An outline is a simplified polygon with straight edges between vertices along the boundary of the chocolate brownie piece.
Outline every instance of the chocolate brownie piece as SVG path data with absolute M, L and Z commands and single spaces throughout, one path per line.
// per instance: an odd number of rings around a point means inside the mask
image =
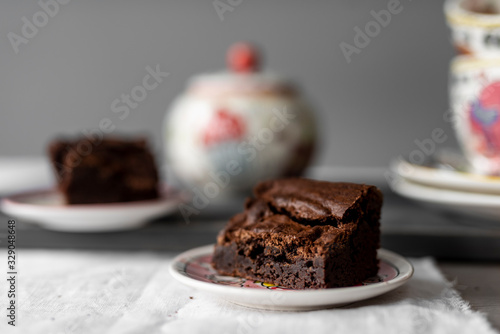
M 49 146 L 49 154 L 57 177 L 59 190 L 64 194 L 67 204 L 79 204 L 125 202 L 154 199 L 158 197 L 158 175 L 153 155 L 150 152 L 144 139 L 132 140 L 113 138 L 105 138 L 99 141 L 86 139 L 68 140 L 55 140 Z
M 326 288 L 357 285 L 378 272 L 377 250 L 380 238 L 379 220 L 383 194 L 374 186 L 349 183 L 334 183 L 295 178 L 261 182 L 254 190 L 255 198 L 247 199 L 244 212 L 235 215 L 219 234 L 214 251 L 212 263 L 219 274 L 258 280 L 293 289 Z

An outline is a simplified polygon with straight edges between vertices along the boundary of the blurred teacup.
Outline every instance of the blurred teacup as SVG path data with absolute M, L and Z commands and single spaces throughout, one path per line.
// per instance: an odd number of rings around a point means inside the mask
M 493 175 L 500 175 L 500 58 L 491 58 L 468 56 L 458 56 L 451 63 L 450 100 L 453 117 L 453 123 L 456 135 L 465 156 L 471 166 L 473 171 L 480 174 Z
M 500 0 L 447 0 L 445 3 L 445 12 L 448 24 L 451 29 L 453 42 L 459 53 L 464 54 L 476 54 L 484 56 L 489 55 L 500 55 Z

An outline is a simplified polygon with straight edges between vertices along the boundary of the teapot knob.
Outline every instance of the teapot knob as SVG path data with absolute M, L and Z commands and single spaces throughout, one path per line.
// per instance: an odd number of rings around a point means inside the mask
M 235 72 L 240 73 L 257 72 L 259 65 L 259 57 L 258 50 L 253 46 L 247 43 L 240 42 L 232 45 L 229 49 L 227 53 L 227 62 L 229 69 Z

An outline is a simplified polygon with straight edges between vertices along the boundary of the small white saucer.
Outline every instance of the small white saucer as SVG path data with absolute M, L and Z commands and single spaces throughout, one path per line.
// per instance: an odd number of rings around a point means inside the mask
M 47 158 L 39 157 L 32 157 L 28 156 L 24 157 L 5 157 L 0 156 L 0 196 L 6 196 L 12 194 L 30 190 L 36 188 L 38 189 L 51 187 L 50 186 L 53 182 L 54 177 L 51 165 Z
M 161 198 L 153 200 L 117 203 L 97 204 L 65 205 L 61 193 L 53 189 L 41 191 L 23 193 L 4 198 L 0 201 L 0 208 L 5 214 L 27 222 L 35 222 L 48 229 L 67 232 L 102 232 L 126 230 L 138 228 L 154 218 L 174 212 L 177 206 L 183 199 L 179 193 L 171 190 L 164 192 Z
M 267 283 L 240 278 L 217 275 L 211 264 L 213 245 L 202 247 L 190 250 L 181 254 L 174 259 L 170 267 L 170 272 L 173 277 L 185 285 L 214 294 L 236 304 L 254 308 L 288 311 L 296 311 L 318 309 L 339 306 L 374 297 L 390 291 L 400 286 L 409 280 L 413 273 L 413 267 L 406 259 L 392 252 L 380 249 L 378 253 L 380 261 L 380 269 L 378 275 L 365 281 L 362 285 L 349 287 L 311 290 L 295 290 L 278 287 Z
M 405 197 L 442 209 L 467 215 L 491 219 L 496 223 L 500 223 L 500 195 L 468 192 L 431 187 L 406 180 L 405 178 L 400 177 L 395 179 L 391 183 L 392 190 Z
M 399 159 L 391 162 L 391 170 L 399 176 L 404 178 L 410 181 L 433 187 L 480 193 L 496 194 L 500 195 L 500 177 L 496 176 L 490 176 L 475 174 L 467 172 L 448 169 L 442 169 L 434 167 L 413 164 L 403 159 Z

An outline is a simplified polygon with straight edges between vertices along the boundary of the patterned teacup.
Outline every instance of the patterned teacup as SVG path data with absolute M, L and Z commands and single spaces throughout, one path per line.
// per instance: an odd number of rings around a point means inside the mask
M 450 98 L 453 114 L 454 126 L 456 134 L 464 154 L 474 171 L 481 174 L 494 175 L 500 175 L 500 58 L 481 58 L 470 56 L 459 56 L 454 59 L 451 66 Z

